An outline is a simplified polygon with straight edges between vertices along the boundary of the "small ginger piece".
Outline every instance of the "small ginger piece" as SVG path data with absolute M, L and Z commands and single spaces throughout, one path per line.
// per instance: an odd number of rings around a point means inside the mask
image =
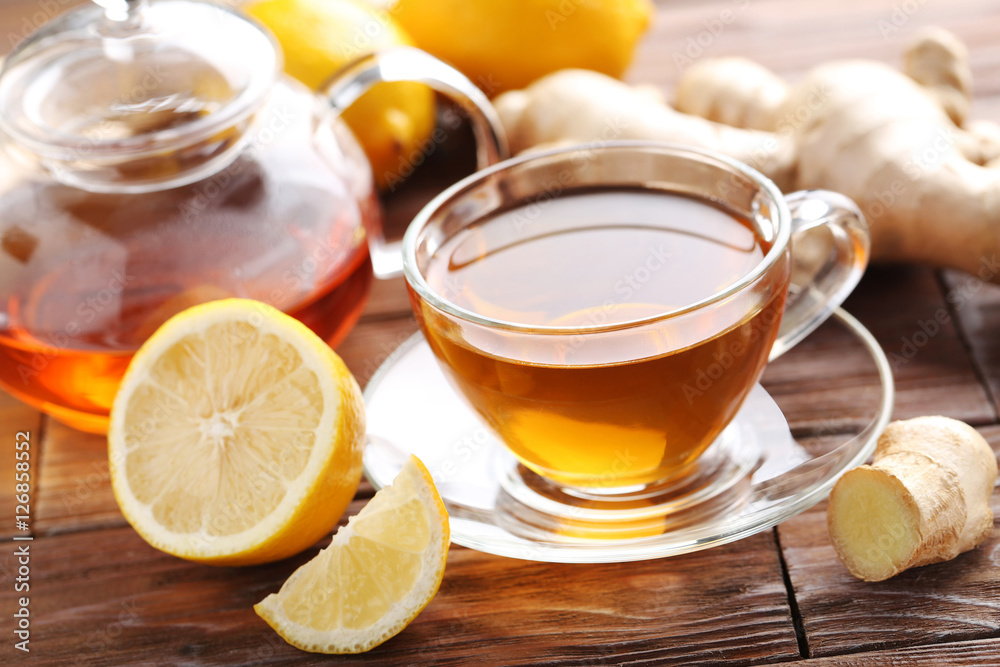
M 831 492 L 827 514 L 829 535 L 839 557 L 853 575 L 866 581 L 882 581 L 910 568 L 949 560 L 979 545 L 992 531 L 993 517 L 989 504 L 998 472 L 996 457 L 988 444 L 971 426 L 946 417 L 932 416 L 892 422 L 879 439 L 872 464 L 860 466 L 844 474 Z

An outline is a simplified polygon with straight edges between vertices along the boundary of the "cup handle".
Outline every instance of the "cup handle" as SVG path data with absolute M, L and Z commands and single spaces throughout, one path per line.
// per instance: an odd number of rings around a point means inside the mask
M 424 51 L 411 47 L 400 47 L 377 51 L 362 57 L 340 70 L 326 86 L 324 93 L 334 112 L 340 114 L 375 84 L 382 82 L 412 81 L 425 84 L 456 102 L 470 117 L 477 148 L 477 168 L 481 169 L 508 158 L 508 143 L 499 117 L 486 96 L 462 73 Z M 369 239 L 375 276 L 382 279 L 400 276 L 403 272 L 401 246 L 399 242 L 387 242 L 380 229 Z
M 802 242 L 805 231 L 826 225 L 832 238 L 832 247 L 814 262 L 819 267 L 811 272 L 811 278 L 805 285 L 791 285 L 785 310 L 776 340 L 769 356 L 770 361 L 777 358 L 793 347 L 823 323 L 842 303 L 858 283 L 866 267 L 870 249 L 870 238 L 867 224 L 857 205 L 846 196 L 826 190 L 809 190 L 790 193 L 785 198 L 792 217 L 792 263 L 794 267 L 796 237 Z

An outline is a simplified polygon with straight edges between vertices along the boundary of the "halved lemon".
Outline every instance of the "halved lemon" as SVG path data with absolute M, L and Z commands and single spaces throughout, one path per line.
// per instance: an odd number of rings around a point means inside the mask
M 181 558 L 221 565 L 248 565 L 285 558 L 309 547 L 335 527 L 360 482 L 365 419 L 360 389 L 341 359 L 307 327 L 270 306 L 252 300 L 228 299 L 188 308 L 163 324 L 137 352 L 124 377 L 112 409 L 108 436 L 111 480 L 115 497 L 125 518 L 150 545 Z
M 443 577 L 450 536 L 447 512 L 430 475 L 419 459 L 412 455 L 391 485 L 381 489 L 363 509 L 335 534 L 331 544 L 310 561 L 297 569 L 276 594 L 271 594 L 255 606 L 255 611 L 289 643 L 303 650 L 322 653 L 359 653 L 375 647 L 397 634 L 415 618 L 436 594 Z

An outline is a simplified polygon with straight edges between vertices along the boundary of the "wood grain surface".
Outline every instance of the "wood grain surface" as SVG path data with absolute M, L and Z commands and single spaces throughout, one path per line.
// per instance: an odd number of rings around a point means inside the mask
M 365 655 L 337 658 L 337 664 L 411 665 L 423 654 L 431 664 L 547 664 L 578 661 L 601 664 L 695 661 L 707 659 L 730 665 L 799 656 L 779 560 L 770 532 L 741 543 L 676 559 L 621 565 L 580 566 L 541 563 L 486 556 L 463 548 L 451 549 L 445 581 L 432 605 L 400 635 Z M 35 544 L 37 574 L 32 583 L 38 652 L 32 661 L 44 665 L 229 664 L 302 665 L 328 663 L 331 659 L 304 653 L 280 641 L 252 611 L 252 605 L 277 588 L 298 566 L 317 553 L 315 549 L 279 563 L 251 568 L 218 568 L 187 563 L 151 549 L 128 527 L 95 532 L 85 531 L 49 537 Z M 0 603 L 8 609 L 10 600 L 0 595 Z M 357 501 L 348 511 L 357 512 L 362 503 Z
M 0 393 L 0 456 L 12 462 L 14 436 L 19 430 L 32 433 L 34 486 L 31 509 L 31 654 L 12 649 L 11 615 L 16 603 L 12 479 L 4 472 L 0 495 L 0 525 L 0 664 L 77 665 L 413 665 L 598 665 L 781 664 L 856 667 L 891 665 L 1000 665 L 1000 528 L 978 549 L 950 562 L 912 570 L 879 585 L 855 581 L 837 560 L 826 535 L 823 503 L 760 535 L 704 552 L 648 562 L 602 565 L 559 565 L 500 558 L 453 546 L 441 592 L 404 632 L 367 655 L 335 658 L 306 654 L 288 646 L 253 613 L 252 605 L 274 590 L 327 541 L 287 561 L 251 568 L 212 568 L 175 559 L 148 547 L 123 520 L 110 493 L 104 438 L 77 433 Z M 748 55 L 794 81 L 814 64 L 833 58 L 866 57 L 898 64 L 904 42 L 921 26 L 935 24 L 953 29 L 970 47 L 975 83 L 974 116 L 1000 120 L 1000 0 L 663 0 L 628 78 L 661 86 L 669 94 L 680 73 L 682 56 Z M 875 267 L 846 304 L 892 357 L 897 386 L 895 417 L 942 414 L 972 422 L 1000 451 L 1000 288 L 967 275 L 915 267 Z M 802 442 L 815 453 L 834 447 L 874 413 L 876 370 L 860 346 L 838 325 L 830 323 L 768 368 L 764 381 Z M 338 350 L 363 386 L 392 350 L 416 330 L 402 280 L 377 282 L 362 320 Z M 387 235 L 398 238 L 413 213 L 441 187 L 473 169 L 469 136 L 459 132 L 445 141 L 420 170 L 385 202 Z M 74 0 L 0 0 L 0 50 Z M 355 513 L 373 492 L 365 481 L 348 513 Z M 713 29 L 727 10 L 734 20 Z M 939 312 L 947 321 L 928 333 Z
M 1000 662 L 996 657 L 1000 652 L 1000 639 L 987 639 L 910 647 L 889 651 L 875 651 L 782 663 L 784 665 L 799 667 L 926 667 L 932 665 L 938 665 L 980 667 L 996 667 Z

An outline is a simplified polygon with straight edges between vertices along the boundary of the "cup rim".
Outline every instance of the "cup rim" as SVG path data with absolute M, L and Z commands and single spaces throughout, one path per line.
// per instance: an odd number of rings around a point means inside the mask
M 437 309 L 463 320 L 490 328 L 537 334 L 578 334 L 620 331 L 668 320 L 700 309 L 733 296 L 755 282 L 771 269 L 785 253 L 791 237 L 791 217 L 783 193 L 769 178 L 741 161 L 711 150 L 669 142 L 638 140 L 615 140 L 596 143 L 583 143 L 520 155 L 500 162 L 473 173 L 447 188 L 424 206 L 409 224 L 402 241 L 403 270 L 406 281 L 422 299 Z M 683 157 L 687 154 L 716 161 L 754 181 L 771 199 L 775 206 L 776 237 L 770 249 L 754 268 L 725 288 L 696 302 L 646 317 L 607 324 L 589 324 L 570 326 L 527 324 L 485 316 L 452 303 L 436 292 L 417 268 L 416 251 L 418 237 L 434 216 L 460 194 L 490 177 L 524 163 L 577 152 L 601 152 L 636 149 L 652 149 Z

